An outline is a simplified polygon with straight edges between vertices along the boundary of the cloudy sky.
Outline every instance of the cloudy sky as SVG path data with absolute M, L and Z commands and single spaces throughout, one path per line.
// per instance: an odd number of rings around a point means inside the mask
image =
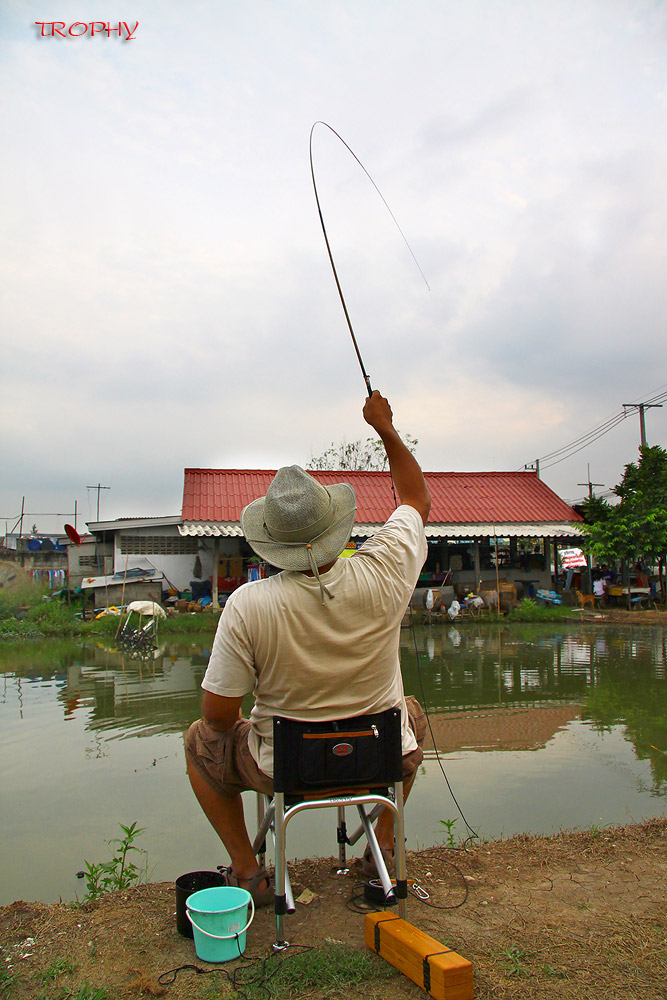
M 55 530 L 78 509 L 79 523 L 95 517 L 99 482 L 102 518 L 179 514 L 184 467 L 270 468 L 307 460 L 333 442 L 368 436 L 360 414 L 365 389 L 327 258 L 310 179 L 309 134 L 319 119 L 336 129 L 362 161 L 391 207 L 429 283 L 429 291 L 376 191 L 343 145 L 321 125 L 313 133 L 313 156 L 324 216 L 355 333 L 373 384 L 391 399 L 398 428 L 419 438 L 418 455 L 425 470 L 515 470 L 540 457 L 543 479 L 566 500 L 584 496 L 588 477 L 608 489 L 638 453 L 638 411 L 621 420 L 622 404 L 661 399 L 667 391 L 667 5 L 661 0 L 233 0 L 129 0 L 101 6 L 88 0 L 1 0 L 0 79 L 2 95 L 1 226 L 0 518 L 11 529 L 22 504 L 41 530 Z M 68 26 L 111 15 L 134 29 L 133 36 L 42 37 L 34 22 L 56 16 Z M 648 443 L 667 446 L 667 395 L 665 408 L 645 411 Z M 582 449 L 565 448 L 591 432 Z

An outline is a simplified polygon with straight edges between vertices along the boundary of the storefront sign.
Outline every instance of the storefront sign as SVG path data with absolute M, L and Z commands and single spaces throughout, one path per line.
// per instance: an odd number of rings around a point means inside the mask
M 579 548 L 570 548 L 566 549 L 559 549 L 558 553 L 561 565 L 565 569 L 583 568 L 587 567 L 587 561 L 583 551 Z

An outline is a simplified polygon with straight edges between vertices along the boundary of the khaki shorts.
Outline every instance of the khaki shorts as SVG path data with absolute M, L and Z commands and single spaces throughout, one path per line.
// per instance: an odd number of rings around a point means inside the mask
M 201 719 L 192 724 L 185 735 L 185 748 L 188 761 L 215 790 L 225 797 L 232 797 L 243 791 L 253 790 L 269 795 L 273 794 L 273 779 L 260 770 L 249 750 L 248 741 L 251 727 L 249 720 L 239 719 L 230 730 L 223 732 L 213 729 L 205 720 Z M 404 782 L 413 777 L 423 758 L 422 746 L 426 732 L 426 722 L 423 710 L 415 698 L 409 695 L 406 699 L 409 723 L 419 747 L 403 757 L 403 776 Z

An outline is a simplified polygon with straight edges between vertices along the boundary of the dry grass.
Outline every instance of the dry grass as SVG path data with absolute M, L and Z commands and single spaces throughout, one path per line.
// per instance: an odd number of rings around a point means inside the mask
M 426 903 L 410 898 L 408 920 L 473 961 L 476 1000 L 663 1000 L 667 997 L 667 918 L 664 895 L 667 882 L 667 818 L 621 828 L 560 834 L 553 837 L 519 837 L 475 847 L 469 852 L 434 849 L 409 855 L 409 871 L 430 894 Z M 0 944 L 4 966 L 17 978 L 0 995 L 3 1000 L 54 1000 L 73 995 L 83 982 L 107 989 L 109 1000 L 162 996 L 175 1000 L 209 1000 L 234 993 L 220 973 L 206 976 L 183 970 L 170 986 L 158 983 L 161 974 L 180 965 L 199 965 L 191 942 L 175 931 L 173 885 L 161 882 L 105 896 L 99 903 L 78 909 L 62 904 L 16 903 L 0 909 Z M 294 889 L 310 888 L 316 899 L 288 919 L 288 935 L 293 944 L 319 946 L 331 941 L 363 949 L 363 913 L 350 911 L 355 877 L 339 878 L 332 873 L 332 859 L 311 859 L 293 864 Z M 247 956 L 267 957 L 275 933 L 272 912 L 260 911 L 248 934 Z M 398 974 L 381 985 L 386 1000 L 425 997 L 424 991 Z M 57 962 L 75 967 L 44 986 L 38 976 Z M 345 995 L 358 995 L 354 986 Z M 317 989 L 307 996 L 322 997 Z

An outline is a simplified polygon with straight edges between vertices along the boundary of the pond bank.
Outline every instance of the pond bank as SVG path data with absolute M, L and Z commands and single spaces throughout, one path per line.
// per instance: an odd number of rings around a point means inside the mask
M 430 892 L 427 902 L 410 897 L 408 920 L 474 963 L 476 1000 L 631 1000 L 664 998 L 667 978 L 667 918 L 664 889 L 667 879 L 667 817 L 628 826 L 562 833 L 550 837 L 518 836 L 461 850 L 438 848 L 409 853 L 409 874 Z M 100 902 L 81 907 L 18 901 L 0 909 L 1 970 L 7 968 L 6 990 L 0 978 L 2 1000 L 45 1000 L 73 996 L 83 982 L 106 990 L 106 1000 L 156 996 L 179 1000 L 236 996 L 226 978 L 183 970 L 169 986 L 158 983 L 160 975 L 186 963 L 212 969 L 197 959 L 191 942 L 179 936 L 175 928 L 173 884 L 153 883 L 105 896 Z M 335 876 L 332 857 L 297 861 L 292 866 L 295 897 L 308 888 L 313 898 L 287 920 L 291 944 L 316 946 L 332 940 L 364 950 L 363 915 L 354 899 L 358 889 L 354 876 Z M 248 934 L 246 957 L 267 957 L 275 934 L 273 912 L 260 910 Z M 427 995 L 399 974 L 382 983 L 380 995 L 390 1000 Z M 341 996 L 315 991 L 309 997 Z
M 511 614 L 500 616 L 488 614 L 466 618 L 457 618 L 453 622 L 445 617 L 439 621 L 422 622 L 422 614 L 415 615 L 415 624 L 424 624 L 433 629 L 455 627 L 465 628 L 470 625 L 495 627 L 519 624 L 574 624 L 581 622 L 615 625 L 667 626 L 667 608 L 660 607 L 631 611 L 621 608 L 587 609 L 567 608 L 562 609 L 546 608 L 524 611 L 519 604 Z M 18 618 L 13 615 L 3 618 L 0 613 L 0 640 L 8 643 L 49 638 L 74 638 L 115 637 L 119 624 L 119 617 L 109 616 L 94 621 L 83 621 L 68 614 L 66 609 L 59 605 L 48 608 L 29 609 L 24 618 Z M 209 610 L 201 615 L 186 614 L 170 617 L 160 624 L 159 633 L 161 639 L 202 635 L 212 638 L 216 630 L 220 612 Z

